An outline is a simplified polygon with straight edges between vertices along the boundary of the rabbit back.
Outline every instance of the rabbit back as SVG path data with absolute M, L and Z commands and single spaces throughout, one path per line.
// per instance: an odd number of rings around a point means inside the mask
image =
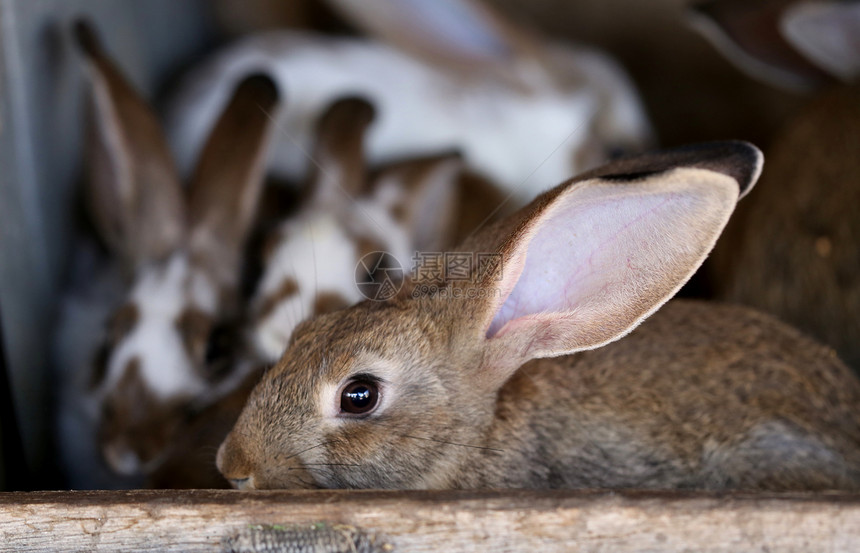
M 566 357 L 536 360 L 524 365 L 499 393 L 493 427 L 484 454 L 461 472 L 464 487 L 509 486 L 527 481 L 533 487 L 603 487 L 802 490 L 819 489 L 860 489 L 860 384 L 832 351 L 769 316 L 743 307 L 674 300 L 624 339 L 603 348 Z
M 206 132 L 236 81 L 250 72 L 262 71 L 272 76 L 289 100 L 278 121 L 279 135 L 270 158 L 270 171 L 289 180 L 301 179 L 307 169 L 314 124 L 327 105 L 339 97 L 356 94 L 369 98 L 380 111 L 380 119 L 368 136 L 368 153 L 371 164 L 456 148 L 462 151 L 469 165 L 525 200 L 574 173 L 606 161 L 606 152 L 616 146 L 634 149 L 650 141 L 650 128 L 634 91 L 620 69 L 601 56 L 564 47 L 550 48 L 552 70 L 562 75 L 560 87 L 538 63 L 522 70 L 525 88 L 444 71 L 381 44 L 358 39 L 323 37 L 292 31 L 279 31 L 256 36 L 226 50 L 188 76 L 172 104 L 168 130 L 181 167 L 187 172 Z

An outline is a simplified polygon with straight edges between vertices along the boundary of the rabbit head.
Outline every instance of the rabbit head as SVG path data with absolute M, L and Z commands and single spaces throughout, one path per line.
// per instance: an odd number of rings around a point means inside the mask
M 408 267 L 415 251 L 439 251 L 450 244 L 465 217 L 462 211 L 475 207 L 467 203 L 476 195 L 482 196 L 483 204 L 469 214 L 487 217 L 498 202 L 490 186 L 479 192 L 474 184 L 481 181 L 475 176 L 466 174 L 459 154 L 449 154 L 405 160 L 372 171 L 367 167 L 365 149 L 366 134 L 374 119 L 374 109 L 370 103 L 358 97 L 349 97 L 334 102 L 319 119 L 316 132 L 316 143 L 311 156 L 314 162 L 306 197 L 297 214 L 286 219 L 273 233 L 265 250 L 265 270 L 252 306 L 252 340 L 263 358 L 275 362 L 284 350 L 294 329 L 303 319 L 349 306 L 364 298 L 356 284 L 372 277 L 380 262 L 393 258 L 400 267 Z
M 125 79 L 103 49 L 92 27 L 80 21 L 74 31 L 84 57 L 90 85 L 89 133 L 87 139 L 88 184 L 86 194 L 96 231 L 126 277 L 129 291 L 108 322 L 104 344 L 96 356 L 92 385 L 101 405 L 99 442 L 108 464 L 119 473 L 134 474 L 153 469 L 188 412 L 202 407 L 229 388 L 234 375 L 225 372 L 234 365 L 226 356 L 230 335 L 225 324 L 236 313 L 241 250 L 258 202 L 270 129 L 269 113 L 278 107 L 278 93 L 272 81 L 263 76 L 251 76 L 241 82 L 217 123 L 201 155 L 189 189 L 184 191 L 155 113 Z
M 717 143 L 628 159 L 605 166 L 557 186 L 515 214 L 479 231 L 458 250 L 486 261 L 473 263 L 470 278 L 414 288 L 408 283 L 390 302 L 366 301 L 347 309 L 306 321 L 296 328 L 287 351 L 254 389 L 236 425 L 219 449 L 217 464 L 222 473 L 238 488 L 314 487 L 437 488 L 464 486 L 464 473 L 485 471 L 481 458 L 496 451 L 488 441 L 488 429 L 497 423 L 499 390 L 528 361 L 597 348 L 622 337 L 669 299 L 698 267 L 712 247 L 740 196 L 757 179 L 762 159 L 756 148 L 744 143 Z M 513 402 L 541 401 L 525 393 Z

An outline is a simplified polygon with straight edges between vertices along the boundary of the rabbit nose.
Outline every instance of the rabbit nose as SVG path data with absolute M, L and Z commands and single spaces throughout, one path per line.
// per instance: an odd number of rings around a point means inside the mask
M 233 434 L 231 433 L 225 439 L 219 447 L 216 457 L 216 467 L 221 473 L 231 484 L 234 487 L 241 490 L 246 489 L 256 489 L 254 478 L 252 472 L 252 467 L 246 460 L 241 448 L 237 446 L 234 442 Z

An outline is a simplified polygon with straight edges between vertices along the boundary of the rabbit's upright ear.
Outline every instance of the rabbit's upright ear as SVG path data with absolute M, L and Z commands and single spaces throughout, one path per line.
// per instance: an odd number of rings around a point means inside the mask
M 464 170 L 464 163 L 459 153 L 448 153 L 430 157 L 410 160 L 387 168 L 379 173 L 372 184 L 374 194 L 382 204 L 387 204 L 395 219 L 404 226 L 410 237 L 410 244 L 418 252 L 438 252 L 451 245 L 457 220 L 459 184 Z
M 694 5 L 690 12 L 690 21 L 723 55 L 751 77 L 785 89 L 802 91 L 809 90 L 829 81 L 831 77 L 799 53 L 785 37 L 782 28 L 784 19 L 790 8 L 798 4 L 798 0 L 707 0 Z
M 143 263 L 166 256 L 180 245 L 184 234 L 185 210 L 179 177 L 157 117 L 149 106 L 132 87 L 104 51 L 94 29 L 86 21 L 78 21 L 73 28 L 75 39 L 85 58 L 90 82 L 87 151 L 88 179 L 86 193 L 94 223 L 104 242 L 131 272 Z
M 505 19 L 478 0 L 327 0 L 332 6 L 365 31 L 429 62 L 455 68 L 508 74 L 510 64 L 522 57 L 534 55 L 534 44 L 529 35 Z
M 759 177 L 763 157 L 756 147 L 740 141 L 708 144 L 637 157 L 609 164 L 545 193 L 512 219 L 502 222 L 500 228 L 484 230 L 468 248 L 477 252 L 497 252 L 501 261 L 498 270 L 480 276 L 478 308 L 468 319 L 480 324 L 476 339 L 482 340 L 492 382 L 501 385 L 519 365 L 533 358 L 550 357 L 596 348 L 622 337 L 673 296 L 705 259 L 730 216 L 738 199 Z
M 850 82 L 860 77 L 860 2 L 824 2 L 799 2 L 788 9 L 782 19 L 782 31 L 787 40 L 801 53 L 819 67 L 842 80 Z
M 308 192 L 314 202 L 322 204 L 349 201 L 365 192 L 367 181 L 367 172 L 365 152 L 366 133 L 375 117 L 375 109 L 369 101 L 359 97 L 345 97 L 332 103 L 319 118 L 316 129 L 316 143 L 312 154 L 313 165 Z
M 265 75 L 253 75 L 244 79 L 237 87 L 230 101 L 220 117 L 203 149 L 191 182 L 189 205 L 190 225 L 189 247 L 195 260 L 207 267 L 224 283 L 234 284 L 238 275 L 239 259 L 246 238 L 256 214 L 262 189 L 269 145 L 279 104 L 277 85 Z

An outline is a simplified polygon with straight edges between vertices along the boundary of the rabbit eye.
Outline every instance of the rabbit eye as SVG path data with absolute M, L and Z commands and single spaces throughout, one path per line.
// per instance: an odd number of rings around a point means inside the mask
M 377 384 L 369 380 L 362 379 L 360 380 L 355 380 L 346 385 L 341 394 L 341 398 L 340 407 L 342 412 L 355 415 L 364 415 L 370 413 L 375 408 L 378 403 L 379 397 L 379 392 Z

